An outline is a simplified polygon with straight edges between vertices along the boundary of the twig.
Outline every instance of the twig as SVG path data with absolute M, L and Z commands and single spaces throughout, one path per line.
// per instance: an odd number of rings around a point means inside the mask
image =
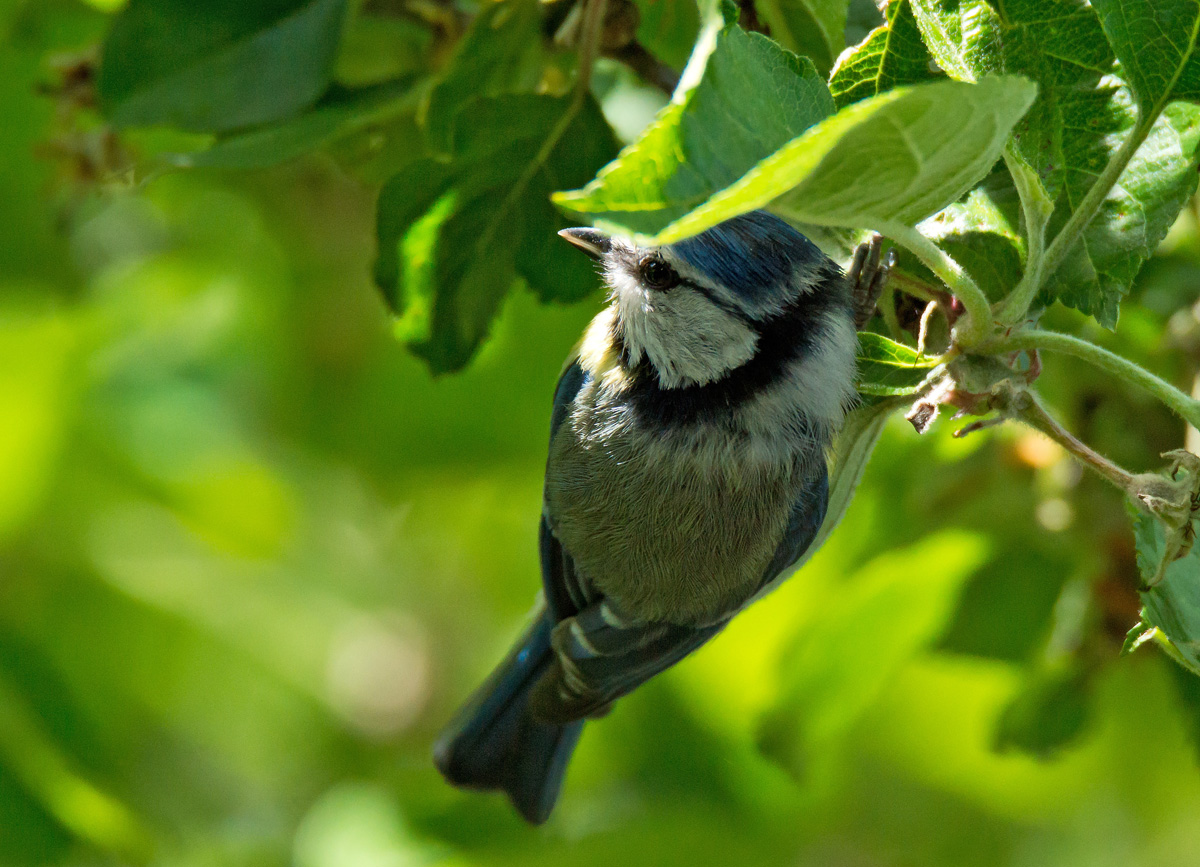
M 648 83 L 656 87 L 669 96 L 674 92 L 679 82 L 679 73 L 671 67 L 659 60 L 639 42 L 636 40 L 618 49 L 604 51 L 604 56 L 624 64 Z
M 1053 203 L 1049 199 L 1036 173 L 1008 147 L 1004 150 L 1004 159 L 1018 192 L 1022 205 L 1027 246 L 1023 273 L 1020 281 L 1007 297 L 996 306 L 996 319 L 1003 324 L 1010 325 L 1022 320 L 1042 285 L 1045 262 L 1045 230 L 1053 209 Z
M 1135 496 L 1138 487 L 1135 476 L 1085 444 L 1059 423 L 1042 405 L 1032 391 L 1019 392 L 1009 409 L 1019 419 L 1053 439 L 1084 464 L 1131 496 Z
M 890 279 L 884 285 L 877 305 L 884 322 L 892 339 L 902 343 L 904 339 L 904 333 L 898 318 L 895 301 L 895 289 Z
M 598 52 L 607 0 L 582 0 L 585 4 L 584 8 L 578 59 L 578 69 L 575 93 L 576 100 L 581 103 L 589 90 L 593 65 Z

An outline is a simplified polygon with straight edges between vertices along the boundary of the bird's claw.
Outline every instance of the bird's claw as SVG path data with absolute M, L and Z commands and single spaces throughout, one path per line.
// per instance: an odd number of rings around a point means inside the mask
M 887 257 L 881 261 L 882 237 L 879 233 L 873 233 L 869 240 L 859 245 L 856 249 L 847 276 L 851 283 L 855 317 L 855 327 L 861 330 L 875 313 L 877 303 L 896 258 L 894 250 L 889 250 Z

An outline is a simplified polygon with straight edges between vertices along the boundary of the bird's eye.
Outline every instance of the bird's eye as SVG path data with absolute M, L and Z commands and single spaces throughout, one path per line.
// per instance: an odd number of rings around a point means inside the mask
M 650 288 L 660 290 L 668 289 L 679 282 L 678 273 L 662 259 L 656 256 L 649 256 L 640 263 L 641 279 Z

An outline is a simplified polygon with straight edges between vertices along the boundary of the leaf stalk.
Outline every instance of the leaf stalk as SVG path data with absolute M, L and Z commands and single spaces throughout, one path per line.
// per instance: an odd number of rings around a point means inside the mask
M 1073 212 L 1048 247 L 1035 274 L 1027 273 L 1010 298 L 1006 300 L 999 319 L 1005 324 L 1012 324 L 1024 317 L 1045 280 L 1053 275 L 1081 234 L 1094 217 L 1128 164 L 1149 133 L 1156 115 L 1148 120 L 1140 120 L 1130 136 L 1113 155 L 1078 207 Z
M 954 325 L 955 343 L 965 348 L 973 347 L 981 343 L 989 336 L 992 325 L 991 309 L 987 297 L 961 265 L 932 241 L 913 227 L 900 224 L 890 224 L 879 227 L 880 231 L 911 251 L 944 282 L 954 296 L 961 302 L 967 314 Z
M 1026 244 L 1025 266 L 1021 279 L 1011 292 L 996 308 L 995 317 L 1001 325 L 1011 325 L 1022 320 L 1041 288 L 1045 266 L 1045 232 L 1053 207 L 1036 173 L 1017 156 L 1010 145 L 1004 152 L 1004 159 L 1019 194 L 1025 226 Z
M 1043 349 L 1075 356 L 1151 393 L 1192 426 L 1200 428 L 1200 402 L 1133 362 L 1093 343 L 1071 335 L 1046 330 L 1026 329 L 979 347 L 978 351 L 996 354 L 1011 351 Z

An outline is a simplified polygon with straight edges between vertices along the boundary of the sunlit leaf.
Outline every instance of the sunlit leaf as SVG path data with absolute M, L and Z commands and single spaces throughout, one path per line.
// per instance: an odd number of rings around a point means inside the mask
M 1109 329 L 1116 325 L 1121 300 L 1128 294 L 1132 281 L 1164 237 L 1197 188 L 1197 162 L 1200 158 L 1200 106 L 1181 102 L 1168 105 L 1087 228 L 1047 284 L 1047 295 L 1094 317 Z M 1078 93 L 1073 99 L 1088 106 L 1080 111 L 1091 118 L 1089 127 L 1069 136 L 1063 151 L 1073 170 L 1067 177 L 1066 190 L 1050 223 L 1050 237 L 1084 197 L 1095 177 L 1134 127 L 1137 116 L 1124 91 L 1109 95 L 1100 91 Z
M 917 83 L 935 77 L 930 56 L 923 42 L 908 0 L 891 0 L 887 8 L 887 24 L 871 31 L 864 41 L 842 53 L 832 71 L 829 85 L 838 109 L 854 102 L 900 86 Z
M 864 332 L 859 334 L 858 373 L 857 390 L 862 394 L 877 396 L 897 396 L 914 394 L 918 386 L 936 364 L 935 360 L 917 353 L 916 350 L 875 333 Z
M 71 398 L 77 386 L 78 373 L 74 370 L 73 357 L 78 339 L 77 326 L 64 317 L 48 315 L 0 319 L 0 538 L 7 536 L 26 520 L 45 496 L 68 428 Z
M 901 88 L 849 105 L 757 165 L 740 180 L 658 234 L 657 241 L 667 241 L 694 234 L 735 215 L 768 204 L 793 219 L 813 224 L 852 227 L 913 224 L 957 199 L 985 176 L 1001 153 L 1008 131 L 1033 101 L 1035 87 L 1023 79 L 1009 76 L 987 78 L 976 84 L 946 81 Z
M 1121 64 L 1121 73 L 1134 90 L 1143 117 L 1151 117 L 1170 99 L 1200 99 L 1200 56 L 1196 52 L 1200 29 L 1200 3 L 1192 0 L 1095 0 L 1091 3 L 1099 15 L 1106 35 Z
M 703 43 L 689 66 L 689 77 L 704 72 L 695 87 L 678 94 L 640 139 L 628 147 L 584 189 L 555 195 L 555 202 L 571 210 L 593 215 L 599 222 L 651 236 L 744 175 L 755 164 L 833 112 L 833 103 L 826 84 L 808 59 L 799 58 L 759 34 L 750 34 L 730 23 L 715 35 L 716 44 L 705 60 Z
M 968 81 L 999 70 L 1023 74 L 1040 83 L 1039 98 L 1013 133 L 1014 154 L 1030 166 L 1057 207 L 1048 232 L 1050 238 L 1080 203 L 1112 155 L 1133 131 L 1138 118 L 1125 93 L 1101 82 L 1101 77 L 1113 68 L 1113 54 L 1103 33 L 1120 31 L 1113 44 L 1121 49 L 1122 73 L 1127 75 L 1131 56 L 1137 54 L 1134 88 L 1157 93 L 1164 87 L 1160 74 L 1172 75 L 1189 51 L 1196 16 L 1174 8 L 1129 4 L 1132 28 L 1117 0 L 1107 6 L 1105 28 L 1093 8 L 1076 0 L 995 4 L 979 0 L 961 3 L 950 0 L 912 0 L 916 19 L 935 59 L 951 76 Z M 1055 298 L 1095 317 L 1110 329 L 1116 325 L 1119 303 L 1139 269 L 1162 238 L 1195 187 L 1195 123 L 1193 111 L 1177 106 L 1167 121 L 1160 120 L 1064 263 L 1053 276 L 1044 302 Z M 1169 30 L 1151 38 L 1151 31 L 1170 20 Z
M 1001 72 L 1023 75 L 1039 84 L 1038 98 L 1013 130 L 1014 152 L 1035 170 L 1053 200 L 1071 166 L 1062 151 L 1076 130 L 1087 130 L 1088 124 L 1075 103 L 1063 104 L 1063 100 L 1075 92 L 1092 88 L 1111 67 L 1113 58 L 1094 11 L 1081 0 L 1025 0 L 995 4 L 982 0 L 910 0 L 918 26 L 934 59 L 951 77 L 968 82 Z

